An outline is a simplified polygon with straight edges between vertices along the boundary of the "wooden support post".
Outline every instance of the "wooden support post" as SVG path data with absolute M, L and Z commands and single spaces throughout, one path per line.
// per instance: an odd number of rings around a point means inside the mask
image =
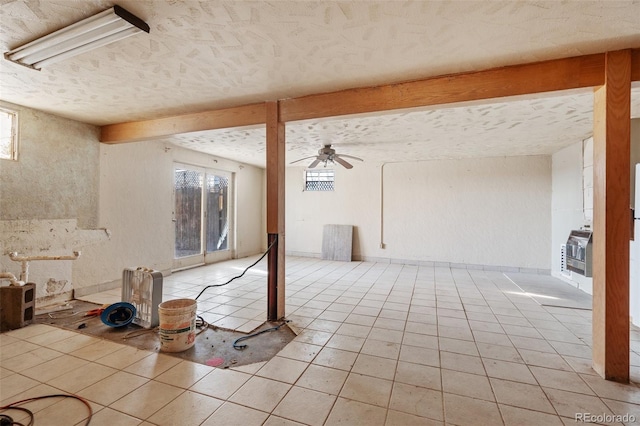
M 268 245 L 274 244 L 268 255 L 268 305 L 267 320 L 273 321 L 284 317 L 285 313 L 285 216 L 285 125 L 280 119 L 279 102 L 266 102 L 266 159 L 267 221 Z
M 594 209 L 593 262 L 593 369 L 604 378 L 625 383 L 629 381 L 629 333 L 630 329 L 629 312 L 629 251 L 630 229 L 629 217 L 630 199 L 630 104 L 631 82 L 631 50 L 607 52 L 605 62 L 605 84 L 595 90 L 594 103 Z

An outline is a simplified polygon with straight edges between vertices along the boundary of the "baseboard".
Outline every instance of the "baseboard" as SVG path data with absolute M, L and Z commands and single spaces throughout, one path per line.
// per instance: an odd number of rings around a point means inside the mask
M 83 287 L 74 289 L 74 297 L 82 297 L 118 288 L 122 288 L 122 279 L 119 279 L 107 282 Z M 171 276 L 172 271 L 169 269 L 161 271 L 163 277 Z
M 363 256 L 355 253 L 352 257 L 352 261 L 371 262 L 379 263 L 398 264 L 429 267 L 443 267 L 456 269 L 479 270 L 502 272 L 524 273 L 544 275 L 551 275 L 551 269 L 507 266 L 471 264 L 450 262 L 434 261 L 428 261 L 413 259 L 401 259 L 381 257 Z M 287 256 L 292 256 L 316 258 L 321 258 L 321 253 L 286 251 Z
M 122 287 L 122 279 L 112 281 L 83 287 L 74 289 L 74 297 L 83 297 L 89 295 L 106 291 Z
M 321 253 L 305 252 L 290 251 L 286 251 L 286 256 L 300 257 L 317 258 L 321 258 Z

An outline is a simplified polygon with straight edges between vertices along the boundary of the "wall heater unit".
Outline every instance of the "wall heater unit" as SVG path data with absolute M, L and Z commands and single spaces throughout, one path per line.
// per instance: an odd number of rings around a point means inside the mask
M 145 328 L 152 328 L 159 325 L 158 305 L 162 302 L 162 287 L 163 279 L 162 272 L 139 266 L 138 268 L 127 268 L 123 269 L 122 300 L 132 304 L 136 307 L 136 316 L 133 321 L 133 323 Z
M 590 230 L 581 229 L 571 231 L 566 243 L 565 253 L 566 263 L 566 269 L 582 275 L 586 277 L 592 277 L 592 231 Z

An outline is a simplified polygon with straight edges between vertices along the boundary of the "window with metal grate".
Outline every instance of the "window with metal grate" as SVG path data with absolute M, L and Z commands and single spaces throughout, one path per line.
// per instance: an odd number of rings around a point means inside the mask
M 305 170 L 305 191 L 334 191 L 334 179 L 335 177 L 333 169 L 324 169 L 320 170 Z

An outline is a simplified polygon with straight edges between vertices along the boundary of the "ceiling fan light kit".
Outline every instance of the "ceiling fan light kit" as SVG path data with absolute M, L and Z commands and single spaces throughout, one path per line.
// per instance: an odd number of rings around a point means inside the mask
M 360 158 L 344 154 L 336 154 L 335 149 L 331 148 L 330 144 L 322 146 L 324 148 L 319 149 L 317 155 L 303 158 L 294 161 L 289 164 L 292 164 L 313 158 L 315 160 L 306 168 L 314 168 L 323 162 L 325 168 L 329 164 L 333 164 L 337 163 L 341 165 L 347 169 L 353 168 L 353 165 L 343 159 L 348 158 L 353 160 L 364 161 Z
M 150 28 L 148 24 L 125 9 L 117 5 L 111 8 L 61 29 L 4 53 L 5 59 L 18 64 L 37 70 L 63 60 L 142 32 L 149 32 Z

